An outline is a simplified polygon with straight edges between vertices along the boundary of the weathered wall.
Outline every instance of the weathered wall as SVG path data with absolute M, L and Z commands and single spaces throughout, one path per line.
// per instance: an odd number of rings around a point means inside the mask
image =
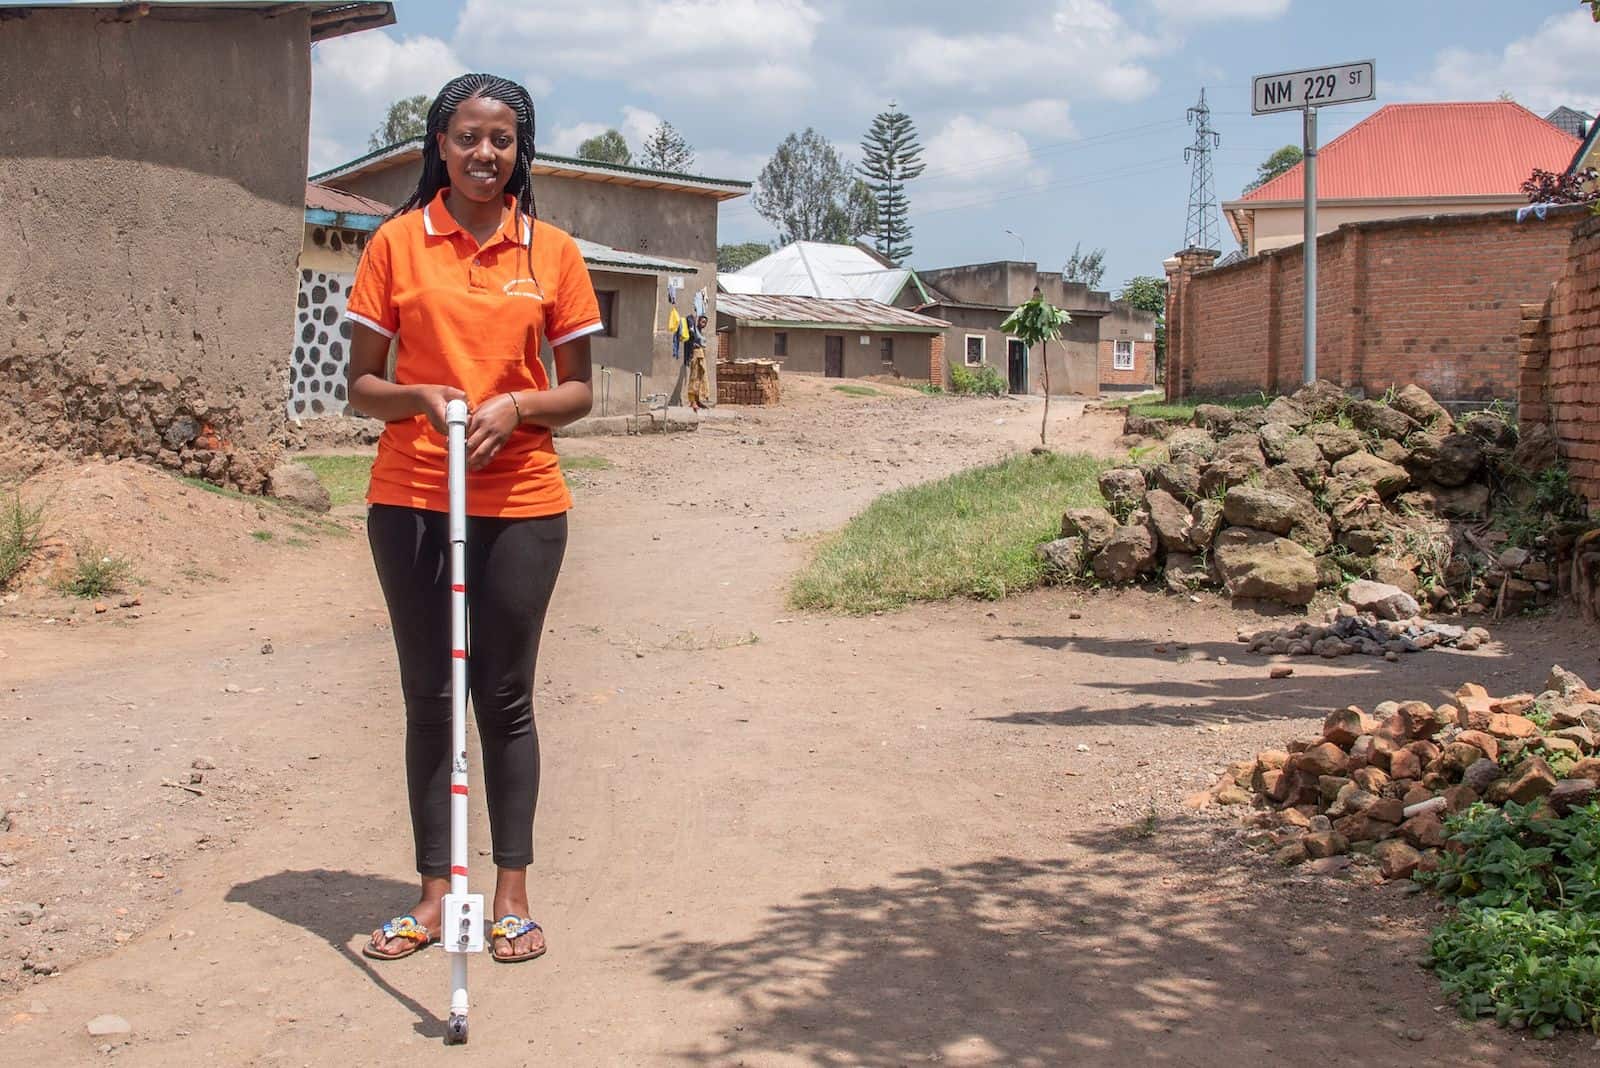
M 731 346 L 731 352 L 724 348 L 725 358 L 777 360 L 783 373 L 825 375 L 826 337 L 835 336 L 843 339 L 844 377 L 854 378 L 889 374 L 927 382 L 930 367 L 932 338 L 938 335 L 876 330 L 867 332 L 870 344 L 863 347 L 858 340 L 864 331 L 812 330 L 787 328 L 787 356 L 776 356 L 773 351 L 775 330 L 770 328 L 735 327 L 720 334 Z M 893 365 L 885 365 L 881 357 L 881 342 L 884 337 L 894 338 Z
M 7 206 L 0 218 L 0 388 L 11 402 L 0 407 L 0 432 L 70 453 L 149 457 L 173 468 L 251 489 L 258 488 L 281 447 L 303 210 L 310 84 L 308 15 L 291 10 L 271 20 L 247 13 L 178 18 L 160 10 L 123 22 L 104 11 L 50 8 L 0 22 L 0 199 Z
M 1568 251 L 1565 269 L 1545 301 L 1524 308 L 1519 414 L 1525 428 L 1535 424 L 1548 424 L 1556 437 L 1558 450 L 1567 463 L 1574 484 L 1594 509 L 1600 509 L 1600 218 L 1588 218 L 1575 229 Z
M 681 275 L 686 289 L 678 297 L 680 308 L 691 309 L 694 291 L 706 289 L 708 320 L 715 324 L 717 201 L 710 197 L 671 190 L 639 188 L 557 175 L 534 175 L 534 192 L 539 217 L 573 235 L 626 251 L 683 263 L 695 269 L 695 273 Z M 656 290 L 648 318 L 635 320 L 631 314 L 616 338 L 594 340 L 594 364 L 645 373 L 645 392 L 667 392 L 677 401 L 683 386 L 680 362 L 672 358 L 671 335 L 666 331 L 668 273 L 646 280 Z M 394 205 L 402 203 L 415 188 L 421 164 L 414 162 L 371 174 L 329 182 L 334 187 Z
M 1414 381 L 1446 403 L 1515 397 L 1520 304 L 1541 298 L 1565 267 L 1567 243 L 1582 210 L 1563 209 L 1518 223 L 1513 214 L 1443 216 L 1354 224 L 1322 236 L 1318 243 L 1318 376 L 1373 394 Z M 1184 255 L 1169 263 L 1169 396 L 1293 390 L 1302 379 L 1303 247 L 1264 253 L 1231 266 L 1193 272 L 1208 254 Z
M 1110 313 L 1100 319 L 1097 358 L 1098 389 L 1102 392 L 1136 391 L 1153 389 L 1155 384 L 1155 349 L 1153 316 L 1121 302 L 1114 302 Z M 1132 341 L 1134 364 L 1132 370 L 1118 370 L 1115 365 L 1115 344 L 1117 340 Z
M 1079 315 L 1064 329 L 1062 339 L 1048 346 L 1052 395 L 1094 395 L 1097 391 L 1097 353 L 1099 333 L 1099 316 Z M 966 361 L 968 335 L 982 335 L 985 339 L 983 362 L 1009 381 L 1008 336 L 998 329 L 1009 312 L 991 309 L 937 305 L 927 309 L 927 314 L 951 322 L 952 326 L 945 333 L 945 356 L 948 364 L 976 368 Z M 1038 350 L 1028 353 L 1028 393 L 1043 393 Z

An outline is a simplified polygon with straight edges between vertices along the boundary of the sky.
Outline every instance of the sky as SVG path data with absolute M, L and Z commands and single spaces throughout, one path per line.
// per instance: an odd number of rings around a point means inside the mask
M 1161 261 L 1183 245 L 1191 178 L 1184 151 L 1195 135 L 1185 116 L 1204 90 L 1221 143 L 1213 153 L 1216 200 L 1235 199 L 1273 149 L 1300 141 L 1299 115 L 1250 116 L 1252 75 L 1374 59 L 1378 100 L 1321 111 L 1324 144 L 1386 102 L 1493 99 L 1504 92 L 1542 116 L 1560 104 L 1600 113 L 1600 27 L 1575 0 L 1001 0 L 986 4 L 924 0 L 397 0 L 397 25 L 314 45 L 310 160 L 313 173 L 361 154 L 392 99 L 436 90 L 457 73 L 480 69 L 520 80 L 535 96 L 540 151 L 571 154 L 585 136 L 618 127 L 635 149 L 661 118 L 673 122 L 696 150 L 696 173 L 752 181 L 785 135 L 813 126 L 853 162 L 873 116 L 894 101 L 917 123 L 928 169 L 910 185 L 913 266 L 927 268 L 1000 259 L 1026 259 L 1058 271 L 1076 247 L 1107 249 L 1105 286 L 1115 291 L 1134 274 L 1162 275 Z M 722 205 L 720 242 L 771 241 L 776 232 L 745 197 Z M 1219 217 L 1224 252 L 1237 245 Z

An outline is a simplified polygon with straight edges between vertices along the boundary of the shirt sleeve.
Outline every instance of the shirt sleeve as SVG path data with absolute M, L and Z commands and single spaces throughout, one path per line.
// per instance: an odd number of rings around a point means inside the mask
M 603 330 L 597 299 L 587 267 L 575 242 L 568 235 L 563 235 L 563 246 L 560 253 L 560 275 L 555 288 L 554 306 L 547 319 L 547 338 L 552 348 Z
M 393 297 L 392 252 L 386 227 L 381 227 L 372 237 L 359 263 L 347 299 L 346 318 L 374 330 L 388 338 L 393 338 L 398 330 L 399 316 Z

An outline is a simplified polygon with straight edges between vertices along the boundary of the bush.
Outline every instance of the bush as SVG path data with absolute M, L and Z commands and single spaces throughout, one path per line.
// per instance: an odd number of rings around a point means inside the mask
M 42 546 L 44 538 L 44 505 L 30 506 L 24 503 L 19 493 L 14 491 L 9 501 L 0 507 L 0 589 L 7 587 L 21 572 Z
M 1435 930 L 1430 941 L 1431 964 L 1446 991 L 1457 997 L 1461 1014 L 1469 1019 L 1492 1014 L 1499 1023 L 1549 1038 L 1560 1027 L 1584 1027 L 1600 1033 L 1600 804 L 1592 804 L 1558 820 L 1542 814 L 1537 803 L 1525 806 L 1509 803 L 1502 810 L 1480 802 L 1446 820 L 1447 834 L 1460 852 L 1444 852 L 1439 872 L 1417 877 L 1461 904 L 1460 911 Z
M 951 392 L 959 395 L 1000 396 L 1006 393 L 1006 382 L 994 368 L 984 364 L 975 370 L 962 365 L 951 365 Z
M 127 558 L 91 543 L 83 543 L 77 550 L 72 573 L 59 584 L 62 592 L 85 598 L 98 597 L 108 593 L 121 591 L 132 576 L 132 564 Z

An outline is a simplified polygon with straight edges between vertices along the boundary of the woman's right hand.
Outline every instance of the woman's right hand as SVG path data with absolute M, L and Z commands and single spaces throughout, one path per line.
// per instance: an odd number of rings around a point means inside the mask
M 442 435 L 447 434 L 446 407 L 451 400 L 467 400 L 465 392 L 455 387 L 444 385 L 422 385 L 412 387 L 420 403 L 422 412 L 436 431 Z

